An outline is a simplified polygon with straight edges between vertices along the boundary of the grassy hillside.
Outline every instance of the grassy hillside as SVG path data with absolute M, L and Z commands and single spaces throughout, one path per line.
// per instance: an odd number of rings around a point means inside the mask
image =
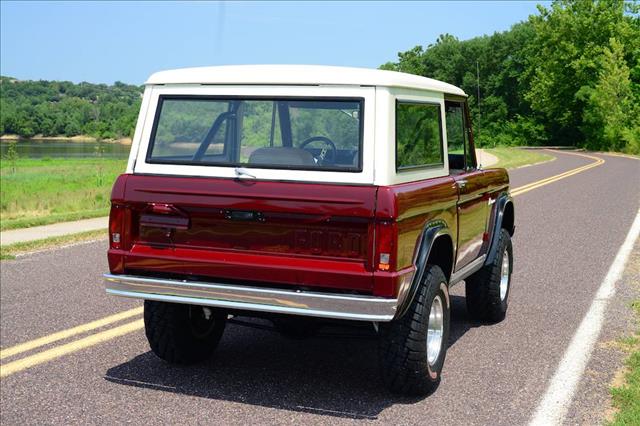
M 116 177 L 126 169 L 126 160 L 102 158 L 89 159 L 18 159 L 12 162 L 2 160 L 0 167 L 0 230 L 4 230 L 85 218 L 103 216 L 108 214 L 111 187 Z

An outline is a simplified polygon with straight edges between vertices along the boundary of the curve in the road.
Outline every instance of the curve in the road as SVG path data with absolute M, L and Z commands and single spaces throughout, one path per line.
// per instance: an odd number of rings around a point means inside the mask
M 605 163 L 605 160 L 594 156 L 573 152 L 564 152 L 572 155 L 576 155 L 595 160 L 595 161 L 586 165 L 572 169 L 562 173 L 543 179 L 512 189 L 511 194 L 513 197 L 555 182 L 601 165 Z
M 75 352 L 134 331 L 143 328 L 142 322 L 136 321 L 127 325 L 114 328 L 117 332 L 103 331 L 78 340 L 74 342 L 68 343 L 0 366 L 0 377 L 4 377 L 17 372 L 60 357 L 68 353 Z M 85 333 L 142 313 L 142 308 L 138 307 L 54 333 L 8 348 L 0 350 L 0 359 L 6 358 L 80 334 Z M 581 153 L 561 151 L 566 154 L 575 155 L 595 160 L 591 163 L 512 189 L 511 193 L 514 197 L 598 166 L 606 161 L 597 157 Z M 91 338 L 95 336 L 100 338 Z
M 628 187 L 629 176 L 639 176 L 626 159 L 607 158 L 607 165 L 564 181 L 559 185 L 549 185 L 595 167 L 597 157 L 557 150 L 558 161 L 513 172 L 514 195 L 527 194 L 518 199 L 520 230 L 515 243 L 520 254 L 516 279 L 514 290 L 510 321 L 484 328 L 465 319 L 464 299 L 457 297 L 458 318 L 454 328 L 447 379 L 433 397 L 406 405 L 368 388 L 374 361 L 359 370 L 352 367 L 369 362 L 369 345 L 331 345 L 310 341 L 305 350 L 276 336 L 234 330 L 218 360 L 215 381 L 210 378 L 210 365 L 169 371 L 149 354 L 143 336 L 132 332 L 142 328 L 141 321 L 109 324 L 69 343 L 58 341 L 12 365 L 11 370 L 29 365 L 4 381 L 5 421 L 16 422 L 27 415 L 34 419 L 87 419 L 87 415 L 113 420 L 131 420 L 131 412 L 160 416 L 168 422 L 182 422 L 210 409 L 219 421 L 226 418 L 241 421 L 282 422 L 283 415 L 301 424 L 304 419 L 327 422 L 327 417 L 310 417 L 309 411 L 330 415 L 354 410 L 385 422 L 423 423 L 426 411 L 433 423 L 524 424 L 536 408 L 593 298 L 631 222 L 628 212 L 637 210 L 639 202 L 620 203 L 634 194 Z M 89 250 L 76 248 L 24 259 L 3 271 L 3 288 L 11 290 L 3 296 L 5 342 L 19 343 L 29 336 L 42 335 L 119 310 L 132 308 L 132 304 L 99 298 L 94 284 L 104 258 L 104 248 L 94 244 Z M 51 287 L 35 269 L 66 278 Z M 172 389 L 171 393 L 147 393 L 139 399 L 141 387 Z M 58 322 L 42 320 L 48 312 L 67 316 Z M 124 335 L 115 350 L 111 344 L 98 344 Z M 607 233 L 590 234 L 591 228 L 607 228 Z M 327 356 L 339 359 L 341 365 L 325 362 Z M 54 287 L 60 296 L 37 297 L 51 292 Z M 256 354 L 243 357 L 251 343 Z M 65 355 L 65 362 L 47 362 Z M 541 340 L 540 329 L 551 331 Z M 114 387 L 115 382 L 137 387 Z M 114 391 L 118 395 L 119 405 L 113 404 Z M 25 309 L 26 302 L 40 309 Z M 283 345 L 280 351 L 273 351 L 275 345 Z

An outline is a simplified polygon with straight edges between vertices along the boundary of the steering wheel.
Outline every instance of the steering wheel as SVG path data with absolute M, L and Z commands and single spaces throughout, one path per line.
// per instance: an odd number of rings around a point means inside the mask
M 337 149 L 334 143 L 329 138 L 322 136 L 313 136 L 303 141 L 298 148 L 305 149 L 307 145 L 317 141 L 323 142 L 327 146 L 321 149 L 319 156 L 313 156 L 319 165 L 334 164 L 336 159 L 337 153 Z

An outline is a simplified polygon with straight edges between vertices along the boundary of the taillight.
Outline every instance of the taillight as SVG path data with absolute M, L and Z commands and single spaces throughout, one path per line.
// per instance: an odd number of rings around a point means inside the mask
M 376 224 L 375 240 L 376 241 L 375 263 L 377 266 L 377 270 L 384 271 L 391 271 L 395 270 L 395 238 L 397 225 L 393 222 L 383 221 Z
M 111 208 L 109 219 L 109 229 L 110 249 L 119 249 L 123 248 L 123 242 L 125 227 L 125 214 L 126 210 L 124 206 L 116 204 L 113 204 Z

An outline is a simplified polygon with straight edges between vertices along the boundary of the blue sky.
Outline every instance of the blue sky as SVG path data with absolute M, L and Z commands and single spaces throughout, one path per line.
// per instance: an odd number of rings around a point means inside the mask
M 449 33 L 463 39 L 503 30 L 537 12 L 535 2 L 478 1 L 473 2 L 138 2 L 23 2 L 2 0 L 0 4 L 0 71 L 2 75 L 26 79 L 66 80 L 111 83 L 117 80 L 135 84 L 142 84 L 147 76 L 158 70 L 203 65 L 266 63 L 292 63 L 376 67 L 385 62 L 396 60 L 398 52 L 434 42 L 439 34 Z

